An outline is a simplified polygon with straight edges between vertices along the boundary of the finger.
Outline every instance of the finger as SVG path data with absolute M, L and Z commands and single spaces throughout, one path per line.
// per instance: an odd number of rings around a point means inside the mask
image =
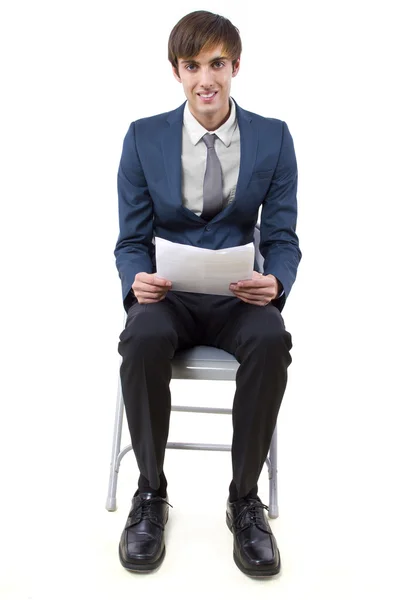
M 243 288 L 239 287 L 237 290 L 238 292 L 247 294 L 251 294 L 258 297 L 262 296 L 266 296 L 268 292 L 265 288 Z
M 141 286 L 150 286 L 155 289 L 160 290 L 167 290 L 171 288 L 172 284 L 171 285 L 170 281 L 168 285 L 161 283 L 165 281 L 165 280 L 154 278 L 152 281 L 148 282 L 139 282 L 140 287 Z
M 266 288 L 262 289 L 261 288 L 257 289 L 249 288 L 250 289 L 236 288 L 231 288 L 232 290 L 242 294 L 250 294 L 255 297 L 259 298 L 263 296 L 267 298 L 267 293 L 265 289 Z
M 138 282 L 140 283 L 135 283 L 133 286 L 134 291 L 145 292 L 151 292 L 158 293 L 166 291 L 166 290 L 165 286 L 162 286 L 162 287 L 142 282 Z
M 248 281 L 240 282 L 230 284 L 230 287 L 241 290 L 242 289 L 248 290 L 249 289 L 259 290 L 264 288 L 264 290 L 268 288 L 265 284 L 265 283 L 261 286 L 256 284 L 253 279 Z
M 246 280 L 238 281 L 237 284 L 240 287 L 248 288 L 249 287 L 260 288 L 264 287 L 264 288 L 273 286 L 273 282 L 269 282 L 263 279 L 249 279 L 251 280 Z
M 164 278 L 160 278 L 157 274 L 154 274 L 153 277 L 153 282 L 155 285 L 159 285 L 165 287 L 170 287 L 172 286 L 172 282 L 169 280 Z
M 270 299 L 266 297 L 262 297 L 242 292 L 235 292 L 236 296 L 244 301 L 263 306 L 270 302 Z
M 152 285 L 159 287 L 171 287 L 172 283 L 168 280 L 164 278 L 161 278 L 154 274 L 142 273 L 138 273 L 135 278 L 135 282 L 140 282 Z
M 152 292 L 141 292 L 140 295 L 141 298 L 148 299 L 160 299 L 161 296 L 159 292 L 156 293 Z

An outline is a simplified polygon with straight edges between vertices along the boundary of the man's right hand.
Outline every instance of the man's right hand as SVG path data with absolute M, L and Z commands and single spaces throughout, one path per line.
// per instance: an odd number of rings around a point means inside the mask
M 164 278 L 160 278 L 155 274 L 150 274 L 143 272 L 136 274 L 136 276 L 132 288 L 134 294 L 140 304 L 159 302 L 164 299 L 167 293 L 172 288 L 172 283 Z

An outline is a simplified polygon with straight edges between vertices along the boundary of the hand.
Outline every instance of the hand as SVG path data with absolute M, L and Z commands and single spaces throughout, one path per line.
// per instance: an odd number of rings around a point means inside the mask
M 150 274 L 143 272 L 136 275 L 132 288 L 134 294 L 137 299 L 139 304 L 154 303 L 158 302 L 164 299 L 167 293 L 172 288 L 172 283 L 164 278 L 160 278 L 155 274 Z
M 263 275 L 253 270 L 253 275 L 251 280 L 243 280 L 230 285 L 230 290 L 240 299 L 247 303 L 263 306 L 267 305 L 270 301 L 276 298 L 279 292 L 278 280 L 273 274 Z

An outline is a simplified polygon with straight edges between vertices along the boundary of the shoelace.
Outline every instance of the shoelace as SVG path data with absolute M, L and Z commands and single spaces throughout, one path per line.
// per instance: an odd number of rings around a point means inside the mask
M 158 517 L 152 510 L 152 505 L 160 502 L 168 504 L 172 509 L 173 507 L 171 504 L 161 497 L 146 499 L 139 503 L 139 505 L 128 514 L 128 519 L 132 518 L 132 523 L 126 526 L 125 530 L 142 520 L 147 519 L 164 529 L 164 524 L 160 521 Z M 139 520 L 137 519 L 139 516 Z
M 269 507 L 258 500 L 254 500 L 243 508 L 236 517 L 233 522 L 234 527 L 240 530 L 245 528 L 253 524 L 256 525 L 261 525 L 265 528 L 265 522 L 262 514 L 260 511 L 261 508 L 269 509 Z

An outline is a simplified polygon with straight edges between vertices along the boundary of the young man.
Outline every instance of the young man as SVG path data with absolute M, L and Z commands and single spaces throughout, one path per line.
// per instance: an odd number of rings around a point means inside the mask
M 226 512 L 227 523 L 234 536 L 234 556 L 237 566 L 247 575 L 266 576 L 277 574 L 281 568 L 279 551 L 258 495 L 257 481 L 267 455 L 287 380 L 287 369 L 291 362 L 291 334 L 285 330 L 281 312 L 295 279 L 301 255 L 295 230 L 297 214 L 297 168 L 292 139 L 285 122 L 260 116 L 242 109 L 230 96 L 231 81 L 239 72 L 241 48 L 239 32 L 228 19 L 205 11 L 196 11 L 180 20 L 169 35 L 169 56 L 174 77 L 182 84 L 187 101 L 176 110 L 133 122 L 125 137 L 118 175 L 120 232 L 115 251 L 127 317 L 118 348 L 122 357 L 121 382 L 128 424 L 140 475 L 128 519 L 120 540 L 119 555 L 123 567 L 136 572 L 152 571 L 160 565 L 165 555 L 164 529 L 168 516 L 167 482 L 163 469 L 165 449 L 169 431 L 171 361 L 176 351 L 201 344 L 222 348 L 235 356 L 239 363 L 233 407 L 232 474 Z M 261 253 L 265 260 L 262 274 L 254 271 L 252 280 L 232 283 L 233 297 L 175 292 L 172 283 L 156 276 L 153 236 L 202 248 L 217 249 L 243 245 L 251 242 L 261 206 Z M 206 481 L 199 480 L 199 488 L 207 486 Z

